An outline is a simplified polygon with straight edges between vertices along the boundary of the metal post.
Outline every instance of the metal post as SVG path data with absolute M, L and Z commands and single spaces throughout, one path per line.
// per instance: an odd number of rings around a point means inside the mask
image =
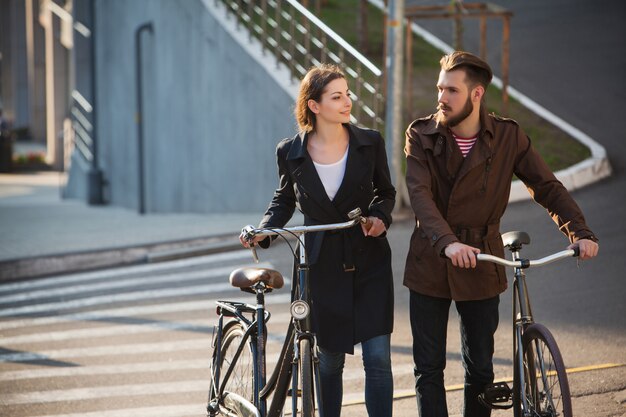
M 88 204 L 95 205 L 99 205 L 104 203 L 103 192 L 103 186 L 104 180 L 102 171 L 99 167 L 98 156 L 99 158 L 98 149 L 97 116 L 96 110 L 97 108 L 96 100 L 97 94 L 96 88 L 97 84 L 96 49 L 96 14 L 95 10 L 96 4 L 96 0 L 92 0 L 90 13 L 91 23 L 90 33 L 91 53 L 90 59 L 91 71 L 91 103 L 92 109 L 91 113 L 92 133 L 92 157 L 91 166 L 88 175 Z
M 405 180 L 402 169 L 402 165 L 404 138 L 401 134 L 402 112 L 402 74 L 403 50 L 402 46 L 403 34 L 402 26 L 404 18 L 404 0 L 389 0 L 387 28 L 388 32 L 387 41 L 386 71 L 387 77 L 386 123 L 385 134 L 388 154 L 391 155 L 392 166 L 391 173 L 399 194 L 397 209 L 404 206 L 403 192 L 406 191 Z
M 509 50 L 510 28 L 510 17 L 507 15 L 503 17 L 503 24 L 502 65 L 502 111 L 503 115 L 508 116 L 508 95 L 509 73 Z
M 138 189 L 138 210 L 139 214 L 145 214 L 145 192 L 144 163 L 144 149 L 143 126 L 143 100 L 142 81 L 141 40 L 141 34 L 144 30 L 152 33 L 153 29 L 152 23 L 148 22 L 143 24 L 136 29 L 135 36 L 136 70 L 136 90 L 137 108 L 136 119 L 138 135 Z

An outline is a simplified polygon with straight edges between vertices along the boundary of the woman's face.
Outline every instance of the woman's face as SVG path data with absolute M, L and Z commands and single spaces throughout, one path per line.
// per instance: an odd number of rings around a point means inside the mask
M 347 82 L 344 78 L 337 78 L 326 85 L 319 101 L 309 100 L 308 104 L 310 109 L 316 114 L 317 122 L 338 123 L 349 123 L 352 104 L 350 93 Z

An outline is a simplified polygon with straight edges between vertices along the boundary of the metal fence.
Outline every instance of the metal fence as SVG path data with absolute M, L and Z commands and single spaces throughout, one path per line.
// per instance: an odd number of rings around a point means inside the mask
M 361 125 L 380 130 L 384 122 L 384 98 L 381 92 L 383 81 L 382 71 L 297 1 L 293 0 L 215 0 L 225 4 L 227 8 L 237 19 L 238 25 L 246 27 L 251 36 L 255 36 L 261 43 L 264 53 L 268 51 L 275 56 L 277 65 L 283 64 L 289 69 L 295 82 L 304 76 L 310 67 L 322 63 L 332 63 L 341 67 L 345 73 L 352 93 L 353 105 L 352 122 Z

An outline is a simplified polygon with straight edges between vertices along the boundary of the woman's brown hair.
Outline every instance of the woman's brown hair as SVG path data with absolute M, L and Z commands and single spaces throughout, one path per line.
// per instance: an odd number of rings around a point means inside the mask
M 310 69 L 304 77 L 301 82 L 298 96 L 296 100 L 294 113 L 299 129 L 304 132 L 310 132 L 314 130 L 316 119 L 316 115 L 309 109 L 308 104 L 309 100 L 319 101 L 327 84 L 336 79 L 343 78 L 345 79 L 345 75 L 341 69 L 337 66 L 332 64 L 321 64 Z

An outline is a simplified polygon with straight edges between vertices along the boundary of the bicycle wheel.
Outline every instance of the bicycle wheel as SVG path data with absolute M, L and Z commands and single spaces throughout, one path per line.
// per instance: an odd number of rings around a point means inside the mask
M 526 416 L 535 417 L 572 417 L 572 408 L 568 380 L 561 354 L 554 338 L 547 328 L 540 324 L 536 323 L 531 325 L 523 333 L 523 357 L 525 390 L 521 393 L 520 384 L 515 384 L 514 399 L 516 417 Z M 524 397 L 526 400 L 527 410 L 522 410 Z
M 300 416 L 305 417 L 315 417 L 315 409 L 313 383 L 313 374 L 312 349 L 310 340 L 306 339 L 302 339 L 299 344 L 300 348 L 299 374 L 300 378 L 300 389 L 302 406 L 300 412 Z
M 219 368 L 220 384 L 223 384 L 223 379 L 233 363 L 235 363 L 231 374 L 228 380 L 224 386 L 219 386 L 223 391 L 237 394 L 251 402 L 253 401 L 254 383 L 254 363 L 253 350 L 255 348 L 250 338 L 237 358 L 235 356 L 245 333 L 243 326 L 238 321 L 230 321 L 224 326 L 221 347 L 221 358 L 215 358 L 216 351 L 214 351 L 214 357 L 212 365 L 207 412 L 209 416 L 217 415 L 217 395 L 214 378 Z

